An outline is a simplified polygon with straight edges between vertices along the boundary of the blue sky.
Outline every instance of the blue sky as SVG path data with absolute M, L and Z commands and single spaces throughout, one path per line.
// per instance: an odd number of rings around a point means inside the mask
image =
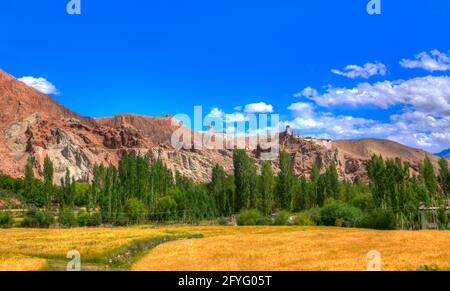
M 2 0 L 0 12 L 0 68 L 19 78 L 28 76 L 29 84 L 47 85 L 51 83 L 56 89 L 46 87 L 47 92 L 64 105 L 83 115 L 97 117 L 126 112 L 150 115 L 193 113 L 193 105 L 202 105 L 205 114 L 212 110 L 219 114 L 246 114 L 245 104 L 265 105 L 251 107 L 280 114 L 284 123 L 289 124 L 302 134 L 335 138 L 383 137 L 432 151 L 439 151 L 450 146 L 450 82 L 447 76 L 450 69 L 450 20 L 450 2 L 446 0 L 419 1 L 415 0 L 382 0 L 382 15 L 368 15 L 366 11 L 367 0 L 340 1 L 326 0 L 303 1 L 229 0 L 157 0 L 147 1 L 81 0 L 82 15 L 69 15 L 65 12 L 68 0 Z

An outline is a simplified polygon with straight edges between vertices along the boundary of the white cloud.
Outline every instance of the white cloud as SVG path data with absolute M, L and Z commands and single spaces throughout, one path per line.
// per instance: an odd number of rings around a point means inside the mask
M 221 118 L 225 115 L 223 111 L 217 107 L 213 108 L 210 112 L 211 113 L 208 113 L 207 117 L 214 118 Z
M 306 87 L 306 88 L 301 91 L 301 92 L 294 94 L 294 97 L 304 97 L 311 98 L 315 97 L 319 94 L 317 90 L 310 87 Z
M 374 133 L 378 132 L 377 122 L 373 120 L 362 118 L 358 118 L 350 116 L 342 115 L 337 116 L 327 112 L 318 112 L 313 104 L 300 102 L 291 104 L 287 109 L 293 112 L 294 119 L 284 122 L 282 126 L 289 125 L 303 135 L 312 136 L 328 137 L 333 139 L 354 138 L 366 134 L 369 129 Z
M 20 81 L 24 83 L 28 86 L 33 88 L 42 93 L 49 95 L 49 94 L 53 94 L 58 95 L 59 93 L 56 87 L 50 82 L 44 78 L 41 77 L 37 78 L 30 76 L 24 76 L 24 77 L 17 79 Z
M 260 103 L 255 103 L 246 105 L 244 109 L 245 112 L 248 113 L 272 113 L 273 111 L 273 106 L 264 102 L 258 102 Z
M 438 77 L 428 76 L 408 80 L 379 82 L 374 84 L 362 83 L 353 88 L 339 88 L 329 87 L 324 94 L 302 94 L 315 103 L 295 103 L 288 107 L 294 114 L 293 120 L 288 121 L 290 125 L 311 136 L 329 136 L 335 139 L 368 137 L 387 138 L 414 147 L 422 148 L 431 152 L 437 152 L 450 147 L 450 77 L 444 76 Z M 321 112 L 327 107 L 331 107 L 337 105 L 349 105 L 348 109 L 357 110 L 361 107 L 369 105 L 384 109 L 394 108 L 394 106 L 399 106 L 399 112 L 388 117 L 388 121 L 384 122 L 349 116 L 337 116 L 330 113 Z M 383 110 L 379 111 L 380 116 L 391 114 Z M 314 92 L 312 88 L 307 92 Z
M 353 79 L 359 78 L 363 78 L 367 79 L 373 76 L 378 75 L 384 76 L 386 74 L 387 70 L 386 66 L 384 64 L 377 62 L 373 63 L 366 63 L 363 67 L 356 65 L 350 65 L 346 66 L 343 70 L 332 69 L 332 73 L 343 76 Z
M 445 71 L 450 70 L 450 56 L 437 50 L 433 50 L 429 52 L 423 52 L 415 56 L 415 60 L 407 59 L 403 59 L 400 61 L 400 65 L 406 68 L 420 68 L 429 71 Z
M 393 82 L 389 81 L 380 82 L 372 84 L 366 83 L 362 83 L 351 89 L 330 87 L 324 94 L 315 96 L 309 98 L 321 106 L 348 105 L 355 107 L 369 105 L 375 106 L 381 108 L 386 109 L 395 105 L 411 105 L 419 111 L 446 114 L 450 114 L 450 77 L 444 76 L 439 77 L 427 76 L 428 77 L 416 78 L 404 81 L 397 81 Z
M 206 117 L 211 118 L 219 118 L 223 119 L 224 122 L 229 123 L 233 123 L 247 121 L 248 119 L 247 115 L 244 114 L 239 112 L 235 112 L 230 114 L 227 114 L 217 107 L 215 107 L 208 113 Z
M 230 114 L 226 114 L 225 118 L 227 123 L 231 123 L 247 121 L 248 119 L 249 118 L 245 115 L 241 113 L 237 112 Z

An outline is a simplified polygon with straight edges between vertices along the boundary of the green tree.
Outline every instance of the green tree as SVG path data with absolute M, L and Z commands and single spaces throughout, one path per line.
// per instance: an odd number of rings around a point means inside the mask
M 244 150 L 235 150 L 233 156 L 234 171 L 235 181 L 235 200 L 234 211 L 239 212 L 242 208 L 248 209 L 257 208 L 259 202 L 256 184 L 257 183 L 256 176 L 256 168 L 253 160 L 249 158 Z
M 280 172 L 278 176 L 277 187 L 277 198 L 276 200 L 279 207 L 284 210 L 290 210 L 291 203 L 294 190 L 294 178 L 292 165 L 291 160 L 291 156 L 285 152 L 280 153 Z
M 432 196 L 436 194 L 437 190 L 437 179 L 435 173 L 434 168 L 430 159 L 428 157 L 423 160 L 421 167 L 421 177 L 425 183 L 426 186 L 429 192 Z
M 44 181 L 44 189 L 46 196 L 46 200 L 47 208 L 50 208 L 51 203 L 54 198 L 53 196 L 54 194 L 54 187 L 53 183 L 54 169 L 53 164 L 49 157 L 47 155 L 44 160 L 44 167 L 43 171 Z
M 261 175 L 259 178 L 259 186 L 261 195 L 261 203 L 259 209 L 264 213 L 262 214 L 268 215 L 272 213 L 273 207 L 273 201 L 274 197 L 273 196 L 275 185 L 275 178 L 273 173 L 272 166 L 269 161 L 262 161 Z
M 27 161 L 25 168 L 25 177 L 24 184 L 25 196 L 27 197 L 31 197 L 33 194 L 35 179 L 33 167 L 33 158 L 30 157 Z
M 448 165 L 448 160 L 443 158 L 442 157 L 439 161 L 439 179 L 443 193 L 448 197 L 450 196 L 450 175 Z
M 339 180 L 335 162 L 333 161 L 328 168 L 325 174 L 326 178 L 327 188 L 328 191 L 327 196 L 336 199 L 340 198 L 339 197 Z
M 217 164 L 212 171 L 212 180 L 210 184 L 210 190 L 215 198 L 216 206 L 220 216 L 226 216 L 230 214 L 230 205 L 226 191 L 225 184 L 226 177 L 225 172 L 221 166 Z

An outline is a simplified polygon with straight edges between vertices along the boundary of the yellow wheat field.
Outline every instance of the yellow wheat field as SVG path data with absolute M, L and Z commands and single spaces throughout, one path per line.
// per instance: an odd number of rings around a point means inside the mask
M 295 229 L 288 231 L 276 232 L 276 226 L 273 232 L 262 234 L 243 234 L 219 236 L 183 241 L 171 242 L 158 246 L 134 266 L 134 270 L 242 270 L 246 271 L 271 270 L 365 270 L 368 264 L 367 255 L 370 250 L 378 250 L 381 254 L 381 266 L 383 270 L 414 270 L 426 266 L 437 266 L 443 269 L 450 269 L 450 251 L 448 247 L 450 240 L 450 232 L 426 231 L 382 231 L 370 230 L 329 228 L 325 229 Z
M 65 258 L 67 252 L 71 250 L 78 250 L 83 258 L 90 258 L 108 251 L 117 248 L 134 240 L 145 239 L 160 235 L 166 235 L 165 230 L 148 227 L 125 227 L 123 228 L 84 228 L 62 229 L 6 229 L 0 230 L 0 254 L 12 253 L 25 255 L 42 256 Z
M 14 254 L 0 254 L 0 271 L 12 271 L 10 270 L 19 271 L 35 271 L 43 269 L 47 266 L 47 260 L 39 258 L 35 258 L 22 255 Z
M 376 250 L 382 254 L 382 269 L 387 270 L 414 270 L 424 266 L 437 266 L 443 269 L 450 269 L 450 251 L 447 246 L 450 241 L 450 231 L 383 231 L 335 228 L 303 227 L 277 227 L 265 226 L 243 227 L 202 226 L 177 227 L 173 226 L 167 227 L 139 226 L 140 227 L 107 228 L 43 229 L 0 229 L 0 270 L 40 270 L 46 268 L 48 261 L 55 258 L 64 261 L 68 250 L 79 250 L 83 261 L 106 257 L 112 252 L 135 240 L 149 239 L 161 236 L 202 234 L 203 238 L 169 242 L 162 244 L 151 250 L 133 266 L 133 270 L 364 270 L 368 262 L 366 256 L 369 251 Z

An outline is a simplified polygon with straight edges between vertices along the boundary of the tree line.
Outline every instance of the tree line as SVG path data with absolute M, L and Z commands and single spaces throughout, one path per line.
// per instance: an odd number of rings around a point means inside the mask
M 295 176 L 291 156 L 283 151 L 280 155 L 277 174 L 269 161 L 263 161 L 258 172 L 256 162 L 243 150 L 235 150 L 233 154 L 234 173 L 228 177 L 220 164 L 212 169 L 211 183 L 195 183 L 178 172 L 174 173 L 160 160 L 150 155 L 140 156 L 130 155 L 122 157 L 117 166 L 95 165 L 91 182 L 75 181 L 68 169 L 58 185 L 53 184 L 54 170 L 52 162 L 47 156 L 44 161 L 43 181 L 36 179 L 33 170 L 33 159 L 29 160 L 25 167 L 25 179 L 0 178 L 0 188 L 19 194 L 27 204 L 58 213 L 59 223 L 66 226 L 105 223 L 117 225 L 137 224 L 149 221 L 178 221 L 191 222 L 228 216 L 247 210 L 254 210 L 267 217 L 279 212 L 304 213 L 318 224 L 353 225 L 358 218 L 346 217 L 360 212 L 380 218 L 392 216 L 396 226 L 403 228 L 418 228 L 420 220 L 418 207 L 421 202 L 425 205 L 443 207 L 450 194 L 450 177 L 447 160 L 441 159 L 439 163 L 439 172 L 436 174 L 430 159 L 426 158 L 422 163 L 418 174 L 410 172 L 410 165 L 394 159 L 385 159 L 375 155 L 367 162 L 368 184 L 361 181 L 340 181 L 336 165 L 333 161 L 322 173 L 316 163 L 312 167 L 310 176 Z M 321 219 L 317 218 L 320 209 L 329 211 Z M 446 214 L 444 207 L 440 214 L 440 220 L 444 222 Z

